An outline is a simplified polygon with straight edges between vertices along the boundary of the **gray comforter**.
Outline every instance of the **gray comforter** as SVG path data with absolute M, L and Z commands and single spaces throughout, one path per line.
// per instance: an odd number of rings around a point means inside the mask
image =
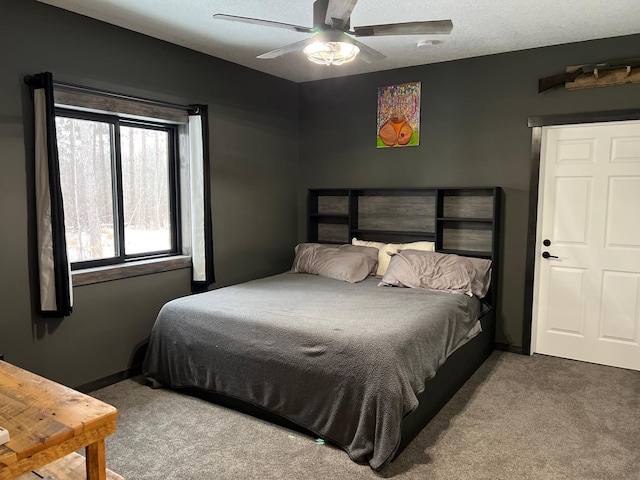
M 419 405 L 416 396 L 449 355 L 476 333 L 480 302 L 465 295 L 391 287 L 377 287 L 378 279 L 371 277 L 360 283 L 352 284 L 307 274 L 284 273 L 279 275 L 171 301 L 162 308 L 153 329 L 142 371 L 156 386 L 195 387 L 236 397 L 275 412 L 340 446 L 356 461 L 367 461 L 376 470 L 392 458 L 399 444 L 401 419 Z

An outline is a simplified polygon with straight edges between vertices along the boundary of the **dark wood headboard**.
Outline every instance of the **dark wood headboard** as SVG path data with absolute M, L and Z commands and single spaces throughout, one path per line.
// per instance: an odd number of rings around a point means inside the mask
M 492 259 L 492 284 L 488 300 L 492 303 L 497 297 L 497 281 L 500 232 L 499 228 L 501 187 L 472 187 L 448 188 L 365 188 L 343 189 L 310 189 L 308 199 L 308 242 L 350 244 L 353 237 L 363 240 L 399 243 L 426 240 L 436 242 L 436 251 Z

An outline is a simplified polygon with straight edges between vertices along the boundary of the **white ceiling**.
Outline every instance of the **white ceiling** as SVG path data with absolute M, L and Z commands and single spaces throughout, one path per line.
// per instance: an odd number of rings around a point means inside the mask
M 388 0 L 360 0 L 353 11 L 350 25 L 359 26 L 414 21 L 452 19 L 453 29 L 450 35 L 373 37 L 357 39 L 385 54 L 387 58 L 371 64 L 357 60 L 347 65 L 330 67 L 311 64 L 300 51 L 274 59 L 256 59 L 257 55 L 311 37 L 307 34 L 282 29 L 212 19 L 214 13 L 245 16 L 312 27 L 313 0 L 39 0 L 39 1 L 97 19 L 296 82 L 300 82 L 451 60 L 586 40 L 640 33 L 640 0 L 405 0 L 397 2 Z M 442 43 L 418 48 L 419 40 L 436 40 Z M 587 59 L 594 62 L 608 59 Z

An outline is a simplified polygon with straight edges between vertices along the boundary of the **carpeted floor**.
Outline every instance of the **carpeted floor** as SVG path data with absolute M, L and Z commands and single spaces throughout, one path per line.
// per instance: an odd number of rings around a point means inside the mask
M 493 479 L 640 479 L 640 372 L 631 371 L 537 355 L 531 357 L 495 351 L 480 369 L 395 461 L 376 474 L 366 465 L 355 464 L 341 449 L 316 443 L 316 439 L 198 399 L 167 390 L 154 390 L 144 385 L 141 378 L 126 380 L 91 393 L 120 410 L 117 433 L 107 439 L 107 466 L 129 480 L 269 479 L 340 480 L 388 478 L 404 479 Z

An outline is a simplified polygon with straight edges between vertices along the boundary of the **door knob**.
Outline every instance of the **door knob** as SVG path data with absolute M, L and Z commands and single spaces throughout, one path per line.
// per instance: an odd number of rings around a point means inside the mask
M 542 257 L 546 259 L 553 258 L 560 258 L 557 256 L 551 255 L 550 253 L 545 251 L 546 252 L 542 252 Z

